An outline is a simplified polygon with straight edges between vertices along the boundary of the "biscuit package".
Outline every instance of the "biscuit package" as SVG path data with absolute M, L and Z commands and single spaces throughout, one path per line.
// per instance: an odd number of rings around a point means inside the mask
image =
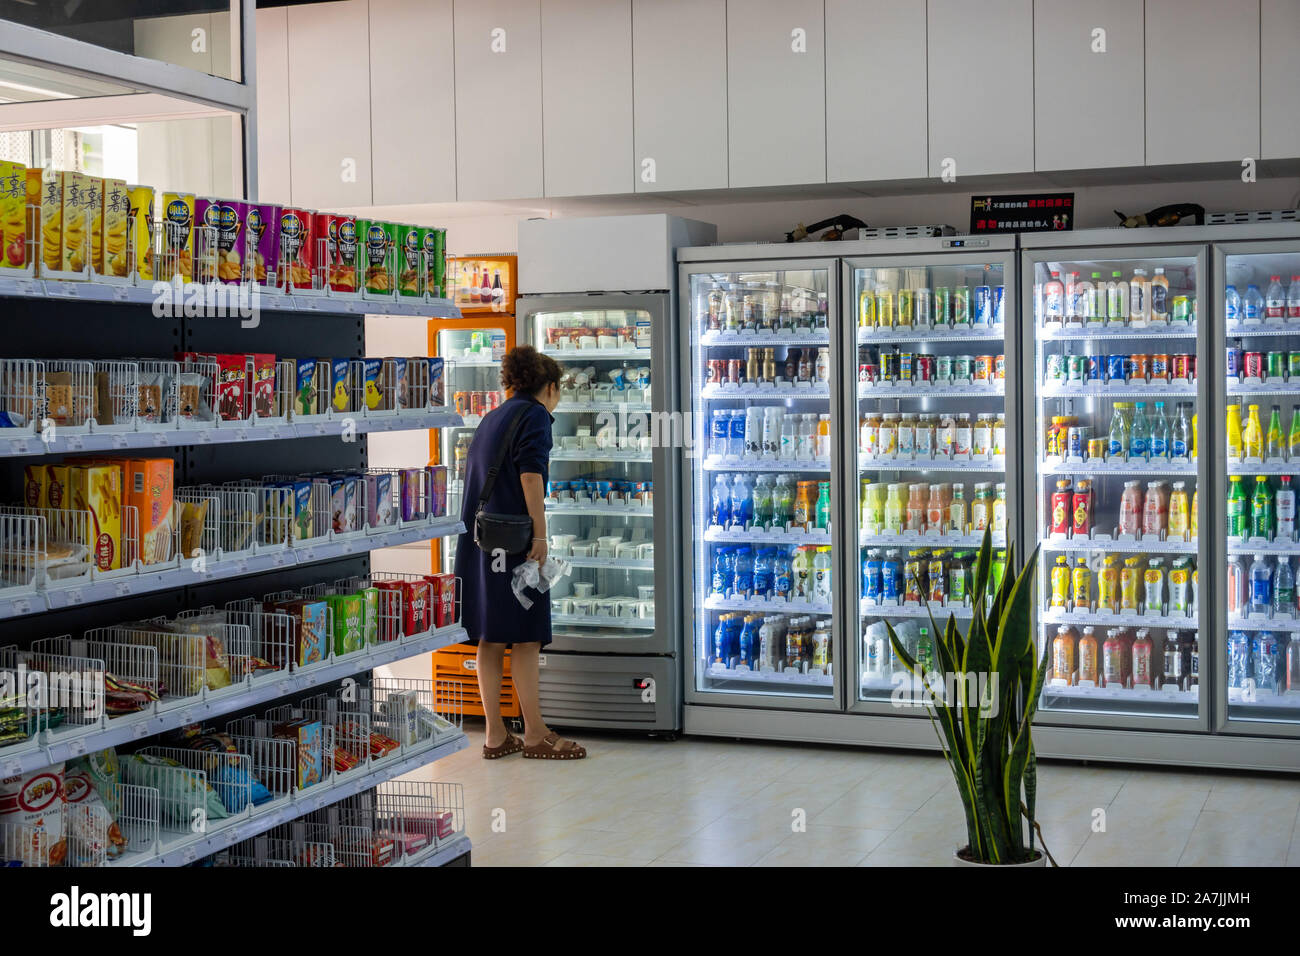
M 27 214 L 27 169 L 23 164 L 10 161 L 0 161 L 0 260 L 0 269 L 23 269 L 26 265 Z
M 131 264 L 127 249 L 130 220 L 130 194 L 124 180 L 104 179 L 102 183 L 102 241 L 96 244 L 94 268 L 98 274 L 111 277 L 125 277 L 130 273 Z

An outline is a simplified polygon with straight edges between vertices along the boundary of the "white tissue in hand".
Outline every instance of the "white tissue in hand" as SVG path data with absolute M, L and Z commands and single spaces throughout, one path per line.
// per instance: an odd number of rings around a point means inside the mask
M 525 609 L 531 608 L 533 601 L 522 593 L 526 587 L 531 587 L 540 592 L 546 592 L 562 577 L 569 574 L 571 570 L 569 563 L 561 559 L 548 557 L 544 565 L 539 566 L 536 560 L 530 559 L 517 566 L 513 573 L 512 590 L 518 600 Z

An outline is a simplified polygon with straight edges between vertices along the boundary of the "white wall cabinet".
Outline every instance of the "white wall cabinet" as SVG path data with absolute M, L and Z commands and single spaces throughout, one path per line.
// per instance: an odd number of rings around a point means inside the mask
M 256 62 L 257 106 L 257 198 L 268 200 L 274 197 L 289 197 L 291 193 L 290 169 L 291 153 L 289 110 L 287 26 L 287 8 L 266 8 L 257 11 Z
M 951 171 L 956 177 L 1032 171 L 1034 143 L 1032 0 L 928 0 L 928 110 L 930 175 L 940 176 Z
M 775 186 L 826 182 L 826 50 L 823 0 L 727 0 L 727 56 L 729 183 L 731 187 Z
M 291 202 L 318 209 L 371 205 L 372 199 L 370 96 L 370 65 L 368 53 L 368 0 L 343 1 L 287 7 Z
M 543 157 L 544 191 L 547 197 L 624 194 L 634 191 L 632 99 L 632 25 L 631 0 L 541 0 Z
M 638 192 L 727 188 L 728 184 L 727 25 L 726 0 L 633 0 L 634 185 Z
M 1157 165 L 1231 161 L 1260 156 L 1260 0 L 1146 0 L 1145 72 L 1146 106 L 1146 164 Z
M 928 156 L 926 50 L 927 37 L 926 0 L 825 0 L 826 44 L 826 180 L 841 182 L 919 178 L 927 176 Z
M 1034 119 L 1035 169 L 1042 171 L 1141 166 L 1145 160 L 1145 118 L 1143 88 L 1144 56 L 1144 0 L 1035 0 L 1033 14 L 1034 36 Z
M 494 200 L 536 198 L 543 195 L 540 0 L 454 0 L 457 196 L 459 200 Z
M 456 160 L 453 86 L 454 82 L 454 52 L 452 32 L 452 0 L 369 0 L 370 110 L 373 173 L 373 202 L 378 205 L 448 202 L 456 200 Z
M 1271 159 L 1300 157 L 1300 3 L 1295 0 L 1261 0 L 1261 110 L 1261 158 Z

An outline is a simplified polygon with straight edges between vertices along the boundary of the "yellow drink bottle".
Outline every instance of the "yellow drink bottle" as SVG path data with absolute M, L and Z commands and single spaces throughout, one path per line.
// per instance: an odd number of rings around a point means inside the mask
M 1262 459 L 1264 450 L 1264 433 L 1259 416 L 1259 406 L 1251 403 L 1248 407 L 1248 415 L 1242 431 L 1242 451 L 1244 457 Z

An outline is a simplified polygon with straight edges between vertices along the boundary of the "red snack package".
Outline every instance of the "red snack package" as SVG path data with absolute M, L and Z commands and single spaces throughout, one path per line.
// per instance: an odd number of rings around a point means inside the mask
M 426 580 L 430 582 L 432 591 L 431 595 L 434 626 L 440 628 L 455 624 L 455 598 L 456 576 L 450 572 L 424 576 Z
M 403 598 L 403 628 L 406 635 L 418 634 L 430 629 L 432 625 L 432 586 L 428 580 L 401 582 Z
M 248 409 L 258 417 L 272 417 L 275 413 L 276 356 L 272 354 L 260 353 L 249 353 L 245 357 L 247 361 L 248 371 L 247 393 L 248 397 Z

